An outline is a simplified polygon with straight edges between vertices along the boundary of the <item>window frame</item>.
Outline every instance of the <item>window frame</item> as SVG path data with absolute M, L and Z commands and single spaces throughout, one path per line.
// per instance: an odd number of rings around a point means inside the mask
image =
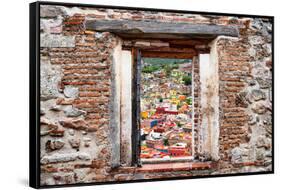
M 144 54 L 144 57 L 151 56 L 155 56 L 155 58 L 163 58 L 174 58 L 178 59 L 185 58 L 190 58 L 189 54 L 180 53 L 177 56 L 177 52 L 171 52 L 167 54 L 168 57 L 166 56 L 166 52 L 162 51 L 155 52 L 151 52 L 147 50 L 133 47 L 131 51 L 132 53 L 132 132 L 131 136 L 132 146 L 132 166 L 140 167 L 144 164 L 152 164 L 150 163 L 157 164 L 166 163 L 166 164 L 178 162 L 185 163 L 189 162 L 193 162 L 195 158 L 194 148 L 195 144 L 194 139 L 194 111 L 192 108 L 192 146 L 191 144 L 192 152 L 192 156 L 180 159 L 157 160 L 157 159 L 149 161 L 142 162 L 140 158 L 141 149 L 140 128 L 140 98 L 141 68 L 141 64 L 142 54 Z M 193 54 L 191 60 L 195 56 L 199 54 Z M 192 97 L 193 95 L 193 88 L 192 86 Z M 194 107 L 194 104 L 191 105 Z

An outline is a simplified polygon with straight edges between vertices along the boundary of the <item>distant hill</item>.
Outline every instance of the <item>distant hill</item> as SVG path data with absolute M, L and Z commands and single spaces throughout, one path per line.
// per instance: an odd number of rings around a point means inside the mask
M 163 65 L 164 64 L 180 64 L 188 62 L 192 62 L 191 61 L 190 59 L 176 59 L 160 58 L 143 58 L 143 61 L 147 64 L 153 64 L 159 66 Z
M 182 67 L 186 66 L 186 64 L 191 64 L 191 60 L 189 59 L 176 59 L 158 58 L 143 58 L 142 71 L 144 73 L 152 73 L 163 69 L 168 77 L 173 69 L 178 69 L 181 65 L 181 70 L 186 70 Z

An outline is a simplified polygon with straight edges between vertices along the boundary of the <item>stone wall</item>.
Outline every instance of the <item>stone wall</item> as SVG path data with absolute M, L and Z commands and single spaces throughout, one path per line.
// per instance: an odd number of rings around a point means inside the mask
M 41 111 L 41 185 L 84 183 L 92 182 L 170 177 L 218 174 L 223 173 L 246 172 L 271 170 L 271 149 L 272 145 L 271 138 L 272 133 L 270 92 L 271 88 L 271 22 L 266 19 L 259 19 L 161 12 L 112 9 L 51 6 L 42 5 L 40 10 L 41 56 L 40 74 Z M 219 141 L 219 150 L 220 160 L 215 163 L 192 164 L 179 170 L 165 169 L 161 170 L 129 167 L 118 167 L 119 158 L 116 150 L 119 128 L 116 106 L 119 102 L 116 98 L 116 71 L 113 54 L 121 39 L 112 33 L 89 31 L 85 29 L 85 20 L 99 20 L 97 19 L 121 20 L 155 20 L 163 22 L 173 22 L 200 23 L 238 26 L 240 31 L 240 38 L 221 38 L 217 40 L 217 45 L 219 68 L 220 128 Z M 195 118 L 200 119 L 200 112 Z M 194 69 L 199 73 L 199 67 Z M 195 125 L 201 122 L 195 121 Z M 196 142 L 198 136 L 194 136 Z
M 94 173 L 106 173 L 105 168 L 106 166 L 110 167 L 112 159 L 117 158 L 112 156 L 114 141 L 114 122 L 111 118 L 113 114 L 114 94 L 114 84 L 113 53 L 119 38 L 109 33 L 100 33 L 84 31 L 83 24 L 85 17 L 79 14 L 69 17 L 62 14 L 57 14 L 63 9 L 51 7 L 45 9 L 41 9 L 41 135 L 41 144 L 42 184 L 50 184 L 71 183 L 82 180 L 85 182 L 91 182 L 93 177 L 102 178 Z M 91 176 L 86 174 L 96 162 L 102 167 L 101 172 L 92 172 Z M 48 174 L 51 171 L 56 173 L 50 178 Z M 87 165 L 91 166 L 84 168 Z
M 229 161 L 230 169 L 234 165 L 244 164 L 255 165 L 254 163 L 264 165 L 261 170 L 271 170 L 272 153 L 272 121 L 271 98 L 270 96 L 272 76 L 271 69 L 271 42 L 271 25 L 268 20 L 257 19 L 244 22 L 244 27 L 240 29 L 240 39 L 234 39 L 222 38 L 218 40 L 220 83 L 220 152 L 222 160 Z M 253 168 L 253 171 L 259 171 L 259 168 Z

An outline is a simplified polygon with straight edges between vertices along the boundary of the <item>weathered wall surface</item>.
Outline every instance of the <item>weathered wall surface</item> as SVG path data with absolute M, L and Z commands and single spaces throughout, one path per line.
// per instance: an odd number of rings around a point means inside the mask
M 237 171 L 242 172 L 271 170 L 272 154 L 272 140 L 271 142 L 272 132 L 271 98 L 270 96 L 272 76 L 271 67 L 272 64 L 271 51 L 271 23 L 267 20 L 256 19 L 244 21 L 244 27 L 240 29 L 240 39 L 220 38 L 217 43 L 219 64 L 220 88 L 220 148 L 221 160 L 225 160 L 225 168 L 220 172 L 233 172 Z M 241 169 L 233 168 L 235 166 L 243 166 L 247 166 Z
M 201 91 L 200 99 L 200 103 L 201 111 L 200 109 L 201 121 L 200 125 L 201 135 L 201 142 L 202 148 L 199 152 L 214 161 L 219 160 L 218 151 L 218 141 L 219 131 L 218 133 L 219 125 L 219 90 L 218 85 L 219 87 L 218 78 L 218 63 L 216 58 L 217 56 L 215 52 L 213 52 L 217 50 L 213 47 L 210 54 L 199 54 L 200 79 Z
M 41 9 L 41 135 L 41 156 L 42 172 L 41 179 L 42 184 L 62 184 L 82 181 L 87 182 L 104 177 L 106 173 L 106 167 L 110 167 L 120 159 L 118 155 L 115 158 L 110 152 L 118 150 L 118 127 L 119 123 L 117 118 L 113 118 L 119 103 L 118 97 L 115 93 L 119 85 L 115 79 L 117 68 L 113 64 L 117 62 L 113 57 L 119 39 L 115 36 L 109 33 L 105 33 L 85 32 L 83 26 L 84 16 L 77 14 L 71 17 L 63 14 L 59 8 L 49 7 L 51 8 Z M 50 172 L 54 174 L 50 177 Z
M 231 173 L 239 171 L 262 171 L 271 169 L 271 129 L 271 104 L 269 95 L 271 78 L 271 24 L 266 20 L 219 16 L 207 16 L 188 14 L 120 10 L 51 6 L 41 6 L 40 16 L 41 46 L 41 145 L 41 185 L 80 183 L 121 180 L 156 178 L 179 176 L 206 175 L 220 173 Z M 111 33 L 90 31 L 85 30 L 85 21 L 98 19 L 152 20 L 167 22 L 202 23 L 230 25 L 237 25 L 240 30 L 240 37 L 236 39 L 221 38 L 217 42 L 219 73 L 220 121 L 219 151 L 220 161 L 214 164 L 206 164 L 202 167 L 195 164 L 179 171 L 169 170 L 148 170 L 129 167 L 117 167 L 119 158 L 116 148 L 123 146 L 118 143 L 120 128 L 120 114 L 117 109 L 120 97 L 116 96 L 118 83 L 115 78 L 118 71 L 114 57 L 120 38 Z

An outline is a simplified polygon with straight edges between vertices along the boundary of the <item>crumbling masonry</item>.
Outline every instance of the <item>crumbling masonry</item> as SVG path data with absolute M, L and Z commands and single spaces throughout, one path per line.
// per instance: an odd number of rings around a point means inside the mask
M 65 7 L 61 6 L 41 5 L 40 10 L 40 56 L 41 129 L 41 154 L 40 158 L 41 168 L 41 185 L 67 184 L 109 181 L 119 181 L 221 174 L 272 171 L 272 107 L 271 103 L 272 61 L 272 24 L 270 18 L 255 18 L 220 16 L 165 12 L 94 8 Z M 136 46 L 159 46 L 166 43 L 158 39 L 150 41 L 143 39 L 126 40 L 115 32 L 97 31 L 88 24 L 94 21 L 156 21 L 160 23 L 176 23 L 199 24 L 219 26 L 232 26 L 238 29 L 238 37 L 221 35 L 216 36 L 202 47 L 209 49 L 210 59 L 214 64 L 210 72 L 217 73 L 203 78 L 204 65 L 200 61 L 200 48 L 203 44 L 199 44 L 199 54 L 193 56 L 194 124 L 194 160 L 186 163 L 159 165 L 151 165 L 140 167 L 132 163 L 131 130 L 123 126 L 133 125 L 127 118 L 130 113 L 130 105 L 123 105 L 124 99 L 120 94 L 126 92 L 127 97 L 132 95 L 122 87 L 122 78 L 126 77 L 119 64 L 122 59 L 121 55 L 127 54 L 130 48 Z M 124 46 L 127 52 L 122 53 Z

